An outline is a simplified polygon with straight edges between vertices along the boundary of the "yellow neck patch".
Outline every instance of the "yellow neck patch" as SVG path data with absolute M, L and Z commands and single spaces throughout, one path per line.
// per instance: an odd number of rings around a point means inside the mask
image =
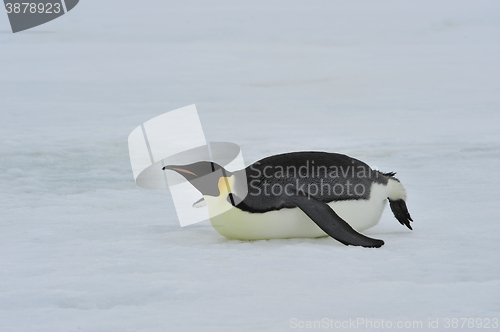
M 218 186 L 220 193 L 219 197 L 220 196 L 227 196 L 230 192 L 231 194 L 231 186 L 234 180 L 234 176 L 230 176 L 232 177 L 222 177 L 219 179 Z

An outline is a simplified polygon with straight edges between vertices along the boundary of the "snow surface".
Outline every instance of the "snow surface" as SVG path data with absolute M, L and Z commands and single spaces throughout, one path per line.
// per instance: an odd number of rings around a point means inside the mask
M 108 1 L 82 1 L 67 15 L 26 32 L 11 34 L 6 14 L 0 17 L 0 331 L 290 331 L 293 317 L 299 321 L 364 319 L 405 321 L 438 319 L 442 330 L 445 318 L 500 318 L 499 210 L 500 122 L 500 3 L 495 1 L 248 1 Z M 206 222 L 180 229 L 169 192 L 139 189 L 134 183 L 127 148 L 127 135 L 137 126 L 161 113 L 196 103 L 208 141 L 230 141 L 241 145 L 247 164 L 272 154 L 303 149 L 346 153 L 384 171 L 396 171 L 408 190 L 414 231 L 405 228 L 386 210 L 379 225 L 363 233 L 386 240 L 382 249 L 346 247 L 329 238 L 244 242 L 224 239 Z

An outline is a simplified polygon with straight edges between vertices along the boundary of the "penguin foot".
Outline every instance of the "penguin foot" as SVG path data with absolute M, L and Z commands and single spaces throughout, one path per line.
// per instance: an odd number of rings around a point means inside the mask
M 412 223 L 413 221 L 409 213 L 405 202 L 403 199 L 393 200 L 389 199 L 390 205 L 390 207 L 394 215 L 399 222 L 407 227 L 411 230 L 412 230 L 412 228 L 410 224 L 410 220 Z

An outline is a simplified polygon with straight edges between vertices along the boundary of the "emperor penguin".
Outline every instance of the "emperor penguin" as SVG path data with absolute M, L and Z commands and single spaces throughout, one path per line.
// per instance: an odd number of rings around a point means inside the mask
M 194 204 L 205 202 L 208 208 L 210 221 L 215 230 L 227 238 L 242 240 L 257 240 L 281 238 L 311 238 L 329 236 L 346 245 L 369 247 L 380 247 L 384 244 L 383 240 L 371 238 L 358 233 L 376 225 L 379 221 L 387 201 L 396 219 L 411 230 L 411 217 L 406 206 L 406 190 L 399 180 L 394 177 L 395 173 L 384 173 L 373 169 L 364 162 L 342 154 L 322 152 L 293 152 L 266 157 L 241 170 L 230 172 L 214 162 L 202 161 L 186 165 L 167 165 L 163 169 L 177 172 L 193 185 L 204 197 Z

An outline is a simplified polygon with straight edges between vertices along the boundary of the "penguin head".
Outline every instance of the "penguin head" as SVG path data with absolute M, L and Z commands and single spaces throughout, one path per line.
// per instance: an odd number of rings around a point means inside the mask
M 195 187 L 199 191 L 204 195 L 213 196 L 219 196 L 228 190 L 226 183 L 228 182 L 225 180 L 233 174 L 226 170 L 221 166 L 215 163 L 206 161 L 202 161 L 186 165 L 168 165 L 162 168 L 165 170 L 171 170 L 176 172 L 181 175 Z

